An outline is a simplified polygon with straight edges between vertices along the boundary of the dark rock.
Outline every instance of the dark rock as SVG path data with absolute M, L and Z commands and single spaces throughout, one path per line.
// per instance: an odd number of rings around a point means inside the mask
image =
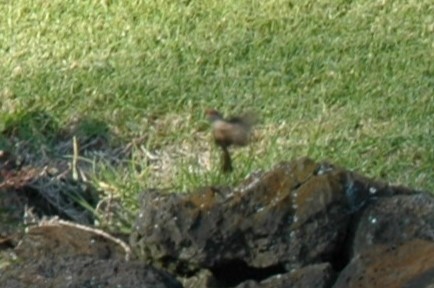
M 46 287 L 50 288 L 65 287 L 77 288 L 90 287 L 88 288 L 134 287 L 165 288 L 171 287 L 182 288 L 181 284 L 167 273 L 137 261 L 129 262 L 114 259 L 106 260 L 98 259 L 88 256 L 76 256 L 74 257 L 44 258 L 40 259 L 29 259 L 24 262 L 12 265 L 3 270 L 0 276 L 1 287 L 15 288 L 28 287 Z
M 206 188 L 190 194 L 163 194 L 153 191 L 143 193 L 140 212 L 131 239 L 131 245 L 140 257 L 178 274 L 190 275 L 203 268 L 209 268 L 218 280 L 225 278 L 221 285 L 235 285 L 247 279 L 261 281 L 273 275 L 285 273 L 289 269 L 315 263 L 334 260 L 336 251 L 346 238 L 352 205 L 361 207 L 369 196 L 356 198 L 350 203 L 346 190 L 358 188 L 351 182 L 353 178 L 344 171 L 329 164 L 318 164 L 307 158 L 303 158 L 292 162 L 279 164 L 269 172 L 252 176 L 236 189 Z
M 129 254 L 129 247 L 121 240 L 101 231 L 80 225 L 59 220 L 54 220 L 35 227 L 30 227 L 28 232 L 15 250 L 18 261 L 10 261 L 6 267 L 1 269 L 0 278 L 1 287 L 144 287 L 183 287 L 178 281 L 167 273 L 145 264 L 137 261 L 130 262 L 123 259 Z
M 415 239 L 420 239 L 434 241 L 434 197 L 426 193 L 418 193 L 411 195 L 397 195 L 393 197 L 382 198 L 378 198 L 369 205 L 362 213 L 356 229 L 353 247 L 353 254 L 357 254 L 373 245 L 379 244 L 396 245 Z
M 414 192 L 402 187 L 387 187 L 389 197 L 372 198 L 369 204 L 353 222 L 355 227 L 353 236 L 348 239 L 351 250 L 352 259 L 350 263 L 341 273 L 334 287 L 425 287 L 429 284 L 434 284 L 434 198 L 428 193 Z
M 401 245 L 387 244 L 370 246 L 370 247 L 354 257 L 349 265 L 342 271 L 333 287 L 335 288 L 370 287 L 412 287 L 416 288 L 421 287 L 433 287 L 428 285 L 434 285 L 434 245 L 433 241 L 413 240 Z
M 92 231 L 100 231 L 93 229 L 85 230 L 87 226 L 72 226 L 62 225 L 63 222 L 54 221 L 43 225 L 30 227 L 28 231 L 15 249 L 16 254 L 21 258 L 26 259 L 35 259 L 47 257 L 51 257 L 54 255 L 61 255 L 61 257 L 72 257 L 76 255 L 87 255 L 99 259 L 125 259 L 129 250 L 123 248 L 119 243 L 112 241 L 114 238 L 105 238 L 106 233 L 98 234 Z
M 206 287 L 283 287 L 298 285 L 302 287 L 329 287 L 334 278 L 332 272 L 314 274 L 322 270 L 314 264 L 328 262 L 330 271 L 341 271 L 354 256 L 376 244 L 401 244 L 416 238 L 432 241 L 434 213 L 432 196 L 403 187 L 397 187 L 370 179 L 327 163 L 316 163 L 305 157 L 289 163 L 279 164 L 268 173 L 256 173 L 235 189 L 210 187 L 188 194 L 163 194 L 156 191 L 142 193 L 140 213 L 130 240 L 135 253 L 141 258 L 178 275 L 189 277 L 208 268 L 212 273 L 201 286 Z M 295 271 L 303 271 L 299 284 L 294 279 Z
M 275 275 L 259 283 L 255 281 L 251 280 L 245 282 L 237 286 L 237 288 L 283 288 L 287 287 L 296 288 L 303 288 L 308 287 L 323 288 L 330 287 L 335 279 L 335 273 L 329 263 L 325 263 L 321 264 L 310 265 L 299 269 L 296 269 L 288 273 Z

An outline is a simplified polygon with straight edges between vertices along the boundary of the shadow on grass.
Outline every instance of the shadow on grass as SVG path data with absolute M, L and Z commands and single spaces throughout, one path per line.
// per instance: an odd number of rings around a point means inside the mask
M 43 110 L 36 110 L 22 113 L 5 120 L 1 133 L 4 143 L 0 143 L 1 145 L 10 147 L 0 147 L 4 149 L 8 148 L 13 150 L 14 145 L 26 143 L 27 150 L 38 150 L 43 146 L 48 146 L 46 150 L 58 151 L 60 145 L 64 150 L 65 143 L 75 137 L 81 145 L 81 151 L 98 149 L 101 150 L 113 148 L 113 145 L 122 145 L 121 141 L 110 130 L 107 124 L 100 120 L 86 116 L 79 119 L 68 124 L 64 127 L 60 126 L 59 122 Z M 64 153 L 73 152 L 70 148 Z
M 111 163 L 121 163 L 122 158 L 128 157 L 128 149 L 124 149 L 124 144 L 110 129 L 107 124 L 90 116 L 73 121 L 64 127 L 49 114 L 42 110 L 35 110 L 11 116 L 4 123 L 3 128 L 0 132 L 0 197 L 5 199 L 9 197 L 17 197 L 19 214 L 23 215 L 27 213 L 26 209 L 31 209 L 37 218 L 56 215 L 62 218 L 84 224 L 92 224 L 96 218 L 95 210 L 100 200 L 101 193 L 93 184 L 90 177 L 95 159 L 107 159 Z M 0 209 L 4 208 L 1 202 Z

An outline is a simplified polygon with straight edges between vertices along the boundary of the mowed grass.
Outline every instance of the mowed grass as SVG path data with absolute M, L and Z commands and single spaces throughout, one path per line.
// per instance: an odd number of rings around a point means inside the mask
M 278 162 L 304 156 L 332 162 L 372 177 L 424 190 L 434 191 L 434 8 L 430 0 L 408 1 L 337 1 L 333 0 L 207 1 L 66 1 L 18 0 L 0 3 L 0 124 L 2 149 L 14 150 L 16 141 L 32 141 L 36 154 L 40 145 L 55 150 L 57 135 L 77 122 L 86 123 L 69 135 L 104 135 L 113 146 L 133 143 L 131 153 L 123 166 L 81 155 L 95 165 L 87 177 L 102 189 L 114 191 L 127 206 L 135 206 L 137 193 L 149 187 L 166 188 L 172 191 L 187 191 L 203 185 L 235 185 L 253 171 L 268 169 Z M 202 111 L 213 106 L 228 114 L 249 110 L 257 111 L 261 120 L 255 131 L 255 140 L 250 147 L 235 151 L 236 172 L 228 177 L 219 173 L 218 150 L 213 147 Z M 70 161 L 72 155 L 53 155 L 66 161 Z

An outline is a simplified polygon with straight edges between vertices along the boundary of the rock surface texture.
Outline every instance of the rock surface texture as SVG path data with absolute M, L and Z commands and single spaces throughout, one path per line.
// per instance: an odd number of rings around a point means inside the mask
M 375 181 L 327 163 L 317 163 L 305 157 L 288 163 L 281 163 L 268 172 L 254 174 L 235 188 L 208 187 L 189 194 L 162 194 L 157 191 L 144 192 L 141 199 L 141 208 L 131 240 L 131 245 L 140 258 L 177 275 L 189 277 L 204 269 L 211 271 L 214 286 L 221 287 L 332 287 L 337 278 L 336 287 L 385 287 L 380 280 L 388 275 L 374 274 L 377 282 L 366 282 L 368 286 L 359 286 L 357 278 L 347 277 L 339 272 L 350 271 L 351 275 L 368 274 L 372 266 L 363 270 L 351 268 L 376 263 L 372 260 L 354 263 L 364 253 L 371 255 L 369 251 L 387 251 L 386 245 L 400 245 L 418 239 L 423 240 L 426 245 L 433 242 L 434 220 L 433 197 L 428 194 Z M 406 277 L 396 278 L 398 285 L 421 278 L 430 280 L 426 275 L 434 266 L 429 263 L 421 264 L 415 258 L 402 266 L 408 269 Z M 394 273 L 392 261 L 381 271 Z M 319 269 L 317 265 L 328 265 L 326 269 Z M 297 280 L 294 275 L 306 275 Z M 381 257 L 375 265 L 382 264 Z M 406 257 L 399 254 L 392 257 Z
M 328 163 L 316 163 L 306 157 L 290 162 L 279 164 L 269 171 L 253 174 L 237 187 L 206 187 L 191 193 L 166 194 L 156 190 L 143 192 L 140 198 L 140 208 L 133 231 L 129 236 L 129 244 L 102 231 L 55 221 L 32 227 L 16 241 L 0 242 L 1 255 L 10 254 L 19 259 L 0 266 L 0 287 L 214 287 L 425 287 L 434 284 L 434 198 L 431 194 L 377 182 Z M 6 239 L 16 239 L 11 236 L 0 234 Z M 13 193 L 1 189 L 0 193 Z

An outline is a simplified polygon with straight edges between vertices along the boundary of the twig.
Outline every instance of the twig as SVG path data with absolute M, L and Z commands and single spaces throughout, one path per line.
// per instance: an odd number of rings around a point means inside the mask
M 95 234 L 115 243 L 122 247 L 125 253 L 125 261 L 129 261 L 130 260 L 131 252 L 131 248 L 123 241 L 99 229 L 94 228 L 87 226 L 64 220 L 62 220 L 55 218 L 53 218 L 49 220 L 43 220 L 39 222 L 38 226 L 56 226 L 56 225 L 72 227 L 78 229 L 89 232 Z
M 75 136 L 73 136 L 73 151 L 72 168 L 72 175 L 73 179 L 77 181 L 78 179 L 77 165 L 78 153 L 78 147 L 77 140 Z

